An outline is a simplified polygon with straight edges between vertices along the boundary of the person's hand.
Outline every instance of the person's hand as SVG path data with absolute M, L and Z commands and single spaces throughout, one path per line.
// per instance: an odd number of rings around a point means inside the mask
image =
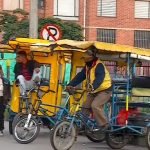
M 40 72 L 40 68 L 36 68 L 34 69 L 36 73 L 39 73 Z
M 86 91 L 90 93 L 91 91 L 92 93 L 92 88 L 90 87 L 89 89 L 88 87 Z
M 75 91 L 75 87 L 71 86 L 66 86 L 65 92 L 66 90 L 71 96 Z
M 94 89 L 92 85 L 91 85 L 87 88 L 87 92 L 89 92 L 89 93 L 93 91 L 94 91 Z
M 73 89 L 75 87 L 71 86 L 66 86 L 65 91 L 69 91 Z

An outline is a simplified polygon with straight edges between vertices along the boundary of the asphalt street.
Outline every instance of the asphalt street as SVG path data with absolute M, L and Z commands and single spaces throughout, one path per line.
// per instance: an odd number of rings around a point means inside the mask
M 53 150 L 50 144 L 49 134 L 49 130 L 46 128 L 42 128 L 38 137 L 36 140 L 29 144 L 20 144 L 15 141 L 12 136 L 12 135 L 9 134 L 8 129 L 8 122 L 5 122 L 5 126 L 4 135 L 3 137 L 0 137 L 0 150 Z M 108 147 L 105 142 L 101 143 L 94 143 L 90 141 L 85 137 L 83 136 L 79 136 L 75 144 L 74 145 L 71 149 L 72 150 L 110 150 L 112 149 Z M 127 145 L 121 150 L 147 150 L 147 148 L 145 148 L 138 146 Z

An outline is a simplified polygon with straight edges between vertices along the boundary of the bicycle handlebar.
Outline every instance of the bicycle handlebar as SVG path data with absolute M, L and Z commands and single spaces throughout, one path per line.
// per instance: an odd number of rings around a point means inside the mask
M 76 88 L 71 86 L 68 86 L 65 91 L 66 91 L 70 94 L 68 95 L 72 95 L 75 101 L 80 101 L 80 100 L 84 94 L 86 90 L 80 88 Z M 78 97 L 76 97 L 76 94 L 80 94 L 80 96 Z

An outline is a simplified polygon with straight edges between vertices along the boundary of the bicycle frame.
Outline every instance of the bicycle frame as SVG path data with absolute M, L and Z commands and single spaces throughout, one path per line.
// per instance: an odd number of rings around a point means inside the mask
M 70 127 L 68 131 L 68 133 L 71 129 L 74 123 L 75 124 L 80 128 L 81 128 L 83 124 L 87 129 L 92 131 L 93 129 L 98 127 L 97 123 L 95 119 L 91 118 L 85 114 L 81 111 L 79 110 L 82 109 L 80 110 L 84 109 L 88 109 L 90 108 L 86 108 L 79 106 L 81 105 L 80 102 L 81 99 L 84 94 L 85 91 L 81 92 L 83 93 L 78 93 L 81 94 L 80 98 L 77 99 L 76 104 L 74 104 L 75 106 L 75 108 L 70 108 L 75 110 L 72 116 L 70 113 L 68 117 L 67 116 L 67 121 L 68 119 L 71 123 Z M 110 117 L 110 112 L 108 111 L 109 112 L 105 114 L 108 119 L 110 119 L 111 115 Z M 107 109 L 107 107 L 104 108 Z M 74 94 L 73 97 L 74 99 Z M 74 107 L 73 105 L 72 107 Z
M 32 108 L 29 114 L 28 113 L 28 118 L 29 120 L 32 115 L 33 115 L 37 117 L 38 118 L 42 117 L 43 118 L 47 118 L 49 120 L 49 124 L 51 124 L 53 126 L 58 122 L 62 120 L 62 118 L 66 115 L 68 115 L 69 111 L 66 107 L 70 98 L 70 95 L 68 95 L 66 99 L 65 104 L 64 106 L 55 106 L 57 105 L 44 104 L 41 99 L 36 100 L 36 103 L 38 103 L 34 105 L 38 105 L 37 106 L 36 110 L 32 105 Z M 55 107 L 53 108 L 58 109 L 60 110 L 56 113 L 53 112 L 48 109 L 44 108 L 44 106 L 51 107 Z M 52 113 L 55 115 L 51 116 L 47 113 Z M 41 116 L 38 115 L 39 112 L 43 115 Z

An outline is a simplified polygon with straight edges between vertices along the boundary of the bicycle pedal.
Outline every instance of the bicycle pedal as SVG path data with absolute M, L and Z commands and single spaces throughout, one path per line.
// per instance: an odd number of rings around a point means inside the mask
M 44 124 L 42 122 L 38 122 L 39 126 L 40 125 Z

